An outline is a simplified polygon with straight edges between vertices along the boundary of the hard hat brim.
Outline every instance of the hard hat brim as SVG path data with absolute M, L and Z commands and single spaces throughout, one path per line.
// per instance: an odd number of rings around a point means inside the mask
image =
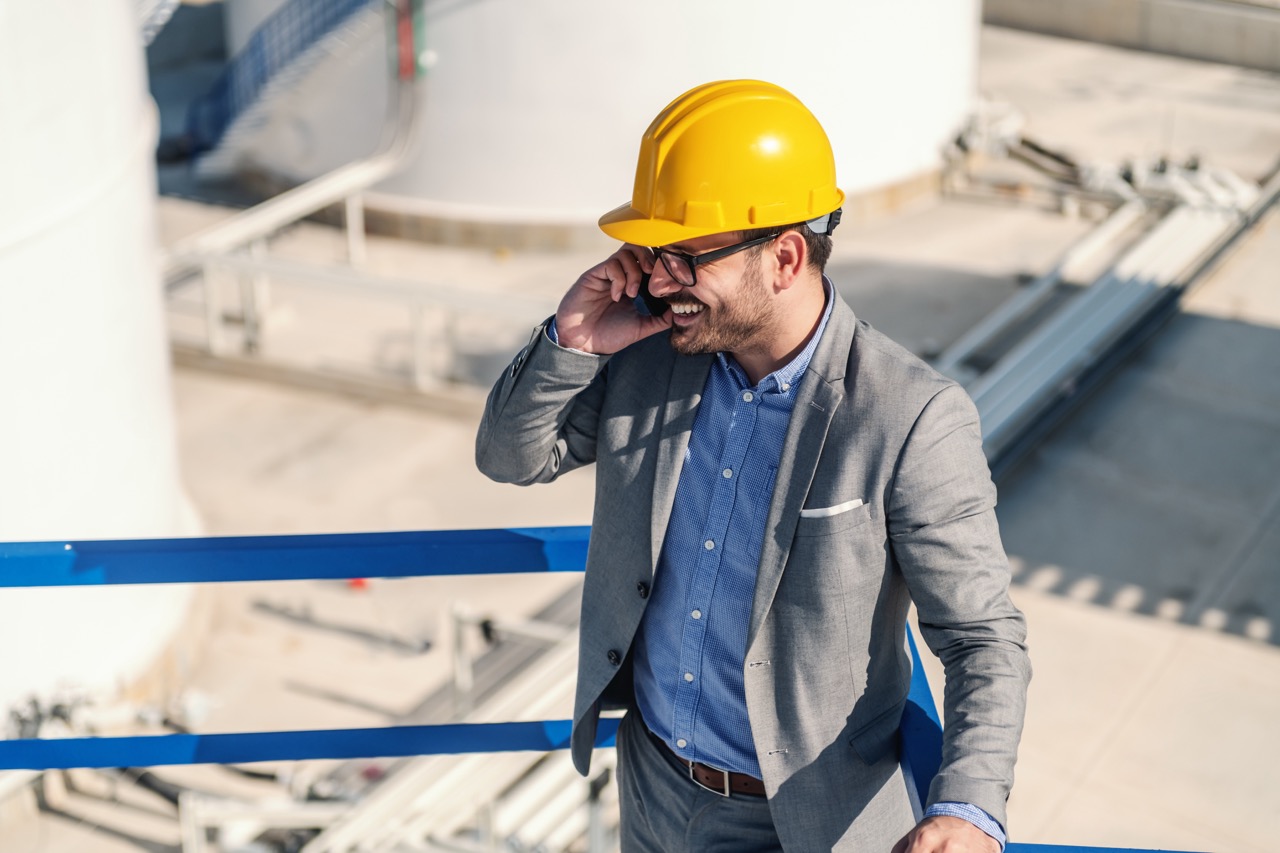
M 629 203 L 624 203 L 600 217 L 598 225 L 606 235 L 621 242 L 650 247 L 663 246 L 713 234 L 738 232 L 745 229 L 729 227 L 690 226 L 664 219 L 652 218 L 637 210 Z M 845 200 L 845 193 L 836 188 L 832 210 L 840 208 Z M 750 228 L 781 226 L 795 224 L 791 221 L 746 226 Z M 816 216 L 832 212 L 828 210 Z
M 735 229 L 712 229 L 688 226 L 667 220 L 651 218 L 633 208 L 629 202 L 623 204 L 600 217 L 598 224 L 602 231 L 610 237 L 621 242 L 650 247 L 663 246 L 711 234 L 728 232 Z

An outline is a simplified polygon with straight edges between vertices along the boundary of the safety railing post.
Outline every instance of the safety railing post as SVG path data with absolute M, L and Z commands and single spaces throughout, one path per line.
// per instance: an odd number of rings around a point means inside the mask
M 221 270 L 216 264 L 205 262 L 202 278 L 204 292 L 204 302 L 206 329 L 206 344 L 209 353 L 216 356 L 224 354 L 224 339 L 222 325 L 222 305 L 220 289 Z
M 428 307 L 419 301 L 411 305 L 412 351 L 412 379 L 414 387 L 418 390 L 426 390 L 432 385 L 431 342 L 428 330 Z
M 604 853 L 608 850 L 602 798 L 603 791 L 610 784 L 612 773 L 609 768 L 605 768 L 602 772 L 590 781 L 588 789 L 588 820 L 586 844 L 587 853 Z
M 460 718 L 472 710 L 472 692 L 474 685 L 474 676 L 472 662 L 469 652 L 467 638 L 468 628 L 473 620 L 462 605 L 455 605 L 451 611 L 453 642 L 453 686 L 455 714 Z
M 183 791 L 179 799 L 179 817 L 182 853 L 206 853 L 207 847 L 206 829 L 200 814 L 200 800 L 199 795 L 192 791 Z
M 353 267 L 360 268 L 365 265 L 367 257 L 367 243 L 365 229 L 365 221 L 363 203 L 363 194 L 354 192 L 345 199 L 345 221 L 348 261 Z
M 499 853 L 500 846 L 494 830 L 496 813 L 496 800 L 490 800 L 484 804 L 477 816 L 477 837 L 481 847 L 493 853 Z
M 442 317 L 441 362 L 440 375 L 447 380 L 455 381 L 461 379 L 457 369 L 459 361 L 458 334 L 457 330 L 458 318 L 456 312 L 449 311 Z
M 266 276 L 258 271 L 247 273 L 243 271 L 235 274 L 239 293 L 243 334 L 242 348 L 246 354 L 258 353 L 261 345 L 262 329 L 262 314 L 259 296 Z M 259 260 L 266 252 L 265 240 L 257 240 L 249 245 L 249 256 Z

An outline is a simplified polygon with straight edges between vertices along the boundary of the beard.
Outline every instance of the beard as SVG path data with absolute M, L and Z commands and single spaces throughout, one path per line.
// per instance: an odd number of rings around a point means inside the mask
M 704 307 L 693 328 L 671 327 L 670 341 L 672 348 L 681 355 L 709 354 L 719 352 L 743 352 L 753 348 L 753 344 L 767 339 L 776 325 L 777 308 L 769 297 L 762 273 L 756 263 L 747 263 L 738 291 L 730 302 L 723 302 L 718 308 Z M 672 301 L 691 303 L 700 302 L 694 299 Z

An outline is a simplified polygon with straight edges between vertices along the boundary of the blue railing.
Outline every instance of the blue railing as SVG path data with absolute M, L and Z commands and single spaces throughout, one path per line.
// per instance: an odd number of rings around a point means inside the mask
M 209 92 L 193 103 L 188 112 L 187 131 L 195 151 L 209 151 L 217 146 L 232 123 L 258 100 L 273 80 L 300 61 L 324 38 L 361 10 L 375 5 L 380 0 L 289 0 L 257 28 L 239 54 L 230 61 Z
M 541 528 L 283 536 L 53 542 L 0 544 L 0 588 L 391 577 L 583 571 L 589 534 L 588 527 Z M 171 765 L 317 759 L 339 759 L 516 751 L 548 751 L 568 748 L 571 723 L 567 720 L 412 726 L 359 729 L 12 740 L 0 741 L 0 770 Z M 914 640 L 909 637 L 914 664 L 912 684 L 902 722 L 902 760 L 923 802 L 941 759 L 941 726 Z M 1065 853 L 1088 850 L 1126 853 L 1120 849 L 1010 843 L 1008 853 Z M 617 720 L 602 720 L 597 735 L 598 746 L 612 746 Z

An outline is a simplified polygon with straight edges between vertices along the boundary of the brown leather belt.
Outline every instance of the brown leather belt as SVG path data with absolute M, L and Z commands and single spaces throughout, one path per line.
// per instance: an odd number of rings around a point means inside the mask
M 747 774 L 725 771 L 700 763 L 687 760 L 674 751 L 660 738 L 645 727 L 646 731 L 654 742 L 682 768 L 687 769 L 690 779 L 703 788 L 724 797 L 728 797 L 734 794 L 743 794 L 751 796 L 764 797 L 766 793 L 763 781 Z

